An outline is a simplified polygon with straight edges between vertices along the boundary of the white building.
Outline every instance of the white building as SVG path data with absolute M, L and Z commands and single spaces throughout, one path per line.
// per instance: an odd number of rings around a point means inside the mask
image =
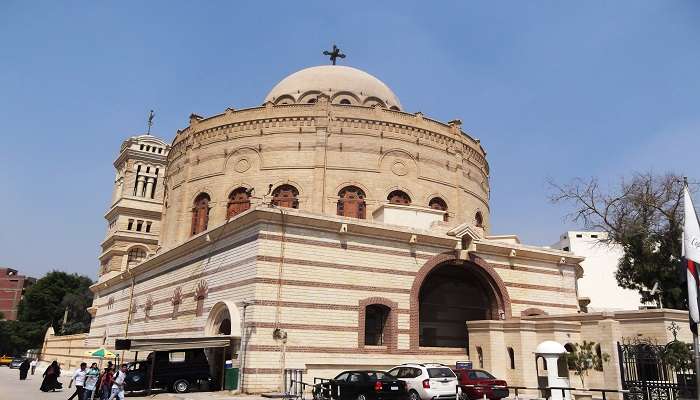
M 591 300 L 587 307 L 589 312 L 621 310 L 636 310 L 641 306 L 640 296 L 635 290 L 625 289 L 618 286 L 615 273 L 619 261 L 624 254 L 621 245 L 607 242 L 608 234 L 603 232 L 568 231 L 560 236 L 560 240 L 550 247 L 557 249 L 571 252 L 576 255 L 586 257 L 581 264 L 584 270 L 584 276 L 578 280 L 578 296 L 584 307 L 586 298 Z

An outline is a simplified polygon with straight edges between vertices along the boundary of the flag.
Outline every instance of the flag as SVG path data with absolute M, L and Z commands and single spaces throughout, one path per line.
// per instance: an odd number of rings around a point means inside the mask
M 700 286 L 699 274 L 700 264 L 700 226 L 697 215 L 690 196 L 687 183 L 684 188 L 684 219 L 683 242 L 683 262 L 686 267 L 688 291 L 688 302 L 690 325 L 692 332 L 697 334 L 700 321 L 699 301 L 698 294 Z

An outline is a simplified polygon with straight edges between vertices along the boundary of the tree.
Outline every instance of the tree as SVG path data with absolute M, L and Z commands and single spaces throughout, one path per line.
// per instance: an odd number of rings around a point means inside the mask
M 91 317 L 86 309 L 91 305 L 93 295 L 89 288 L 93 281 L 87 277 L 58 271 L 52 271 L 40 279 L 27 290 L 19 307 L 18 320 L 28 322 L 39 322 L 51 324 L 56 332 L 61 332 L 64 313 L 68 309 L 68 319 L 71 329 L 62 331 L 64 334 L 82 332 L 89 328 Z
M 605 194 L 596 179 L 585 180 L 577 179 L 565 186 L 550 182 L 554 192 L 551 197 L 552 202 L 573 202 L 574 210 L 568 217 L 575 222 L 581 223 L 588 229 L 602 230 L 608 233 L 610 242 L 621 245 L 624 253 L 620 261 L 615 275 L 619 286 L 639 291 L 643 302 L 655 301 L 657 297 L 648 290 L 658 282 L 664 307 L 687 309 L 687 300 L 685 294 L 685 278 L 681 263 L 682 208 L 683 184 L 679 176 L 671 174 L 656 176 L 650 173 L 634 175 L 631 180 L 622 180 L 617 188 Z
M 40 348 L 46 329 L 48 325 L 38 322 L 12 321 L 0 321 L 0 354 L 17 355 L 23 354 L 26 350 L 34 348 Z
M 566 354 L 567 364 L 570 370 L 573 370 L 580 378 L 582 386 L 585 387 L 584 376 L 588 376 L 589 370 L 594 369 L 598 371 L 603 371 L 603 362 L 609 362 L 610 356 L 606 353 L 599 353 L 596 347 L 596 343 L 592 341 L 590 342 L 584 340 L 582 344 L 577 343 L 573 344 L 573 351 Z

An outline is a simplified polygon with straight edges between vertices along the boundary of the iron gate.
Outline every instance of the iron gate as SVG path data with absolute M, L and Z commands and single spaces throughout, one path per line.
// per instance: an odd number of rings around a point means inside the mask
M 620 366 L 622 389 L 629 390 L 624 396 L 624 400 L 663 400 L 698 399 L 695 387 L 695 372 L 691 370 L 677 371 L 671 366 L 664 362 L 662 355 L 666 346 L 640 341 L 630 343 L 617 343 Z

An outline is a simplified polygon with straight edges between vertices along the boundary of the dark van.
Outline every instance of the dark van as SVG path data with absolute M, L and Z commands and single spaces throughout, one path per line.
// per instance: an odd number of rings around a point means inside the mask
M 155 364 L 153 375 L 152 389 L 158 389 L 171 390 L 178 393 L 188 392 L 194 386 L 201 386 L 205 381 L 211 388 L 213 381 L 210 370 L 210 366 L 205 353 L 203 349 L 190 349 L 186 350 L 157 351 L 150 353 L 145 361 L 140 361 L 129 363 L 127 374 L 125 378 L 125 391 L 141 391 L 147 389 L 153 357 L 155 357 Z

